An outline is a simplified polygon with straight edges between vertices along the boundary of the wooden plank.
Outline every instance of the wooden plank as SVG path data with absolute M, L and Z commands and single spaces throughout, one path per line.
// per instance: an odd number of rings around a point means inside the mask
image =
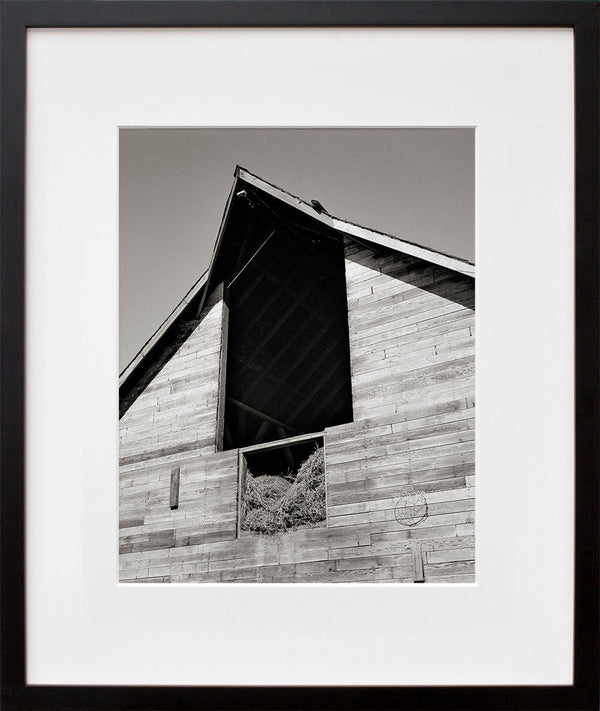
M 216 451 L 221 451 L 224 446 L 226 390 L 227 353 L 228 343 L 229 321 L 229 314 L 228 295 L 222 282 L 218 287 L 221 291 L 222 297 L 221 336 L 221 344 L 219 358 L 218 392 L 217 411 L 217 420 L 215 438 L 215 447 Z
M 378 533 L 401 530 L 406 532 L 409 538 L 434 538 L 438 537 L 433 531 L 452 526 L 452 536 L 456 535 L 456 525 L 474 524 L 474 512 L 464 512 L 441 515 L 429 516 L 416 527 L 405 526 L 401 527 L 396 519 L 393 511 L 375 512 L 336 517 L 331 517 L 330 529 L 350 530 L 357 526 L 368 526 L 371 533 L 372 540 L 377 540 L 373 537 Z
M 429 493 L 432 497 L 438 494 L 445 497 L 449 500 L 461 500 L 468 497 L 468 493 L 474 490 L 465 486 L 465 479 L 449 473 L 448 478 L 439 477 L 438 481 L 426 481 L 435 477 L 425 477 L 420 482 L 419 477 L 403 474 L 397 478 L 392 472 L 386 479 L 380 479 L 376 480 L 364 479 L 338 485 L 338 490 L 330 490 L 328 494 L 330 506 L 335 506 L 375 502 L 408 493 L 416 484 L 423 493 Z M 379 482 L 385 481 L 386 487 L 381 489 Z M 372 481 L 377 482 L 371 486 Z
M 453 524 L 472 523 L 474 519 L 473 509 L 443 514 L 430 514 L 415 528 L 401 524 L 396 520 L 394 508 L 386 510 L 376 510 L 338 516 L 332 514 L 329 518 L 329 524 L 331 528 L 368 524 L 374 524 L 374 530 L 389 530 L 389 528 L 407 528 L 417 532 L 433 527 Z
M 413 581 L 416 583 L 421 583 L 425 581 L 423 565 L 423 557 L 422 544 L 417 541 L 411 545 L 412 551 Z
M 375 394 L 387 388 L 388 384 L 395 384 L 397 392 L 403 389 L 414 389 L 434 383 L 474 373 L 474 354 L 470 353 L 462 358 L 454 358 L 450 361 L 417 367 L 405 372 L 400 372 L 399 369 L 391 368 L 380 371 L 369 372 L 359 375 L 352 375 L 352 382 L 355 387 L 363 389 L 367 388 Z
M 417 389 L 398 392 L 393 398 L 382 393 L 369 399 L 357 389 L 354 398 L 354 410 L 355 420 L 372 420 L 376 418 L 381 418 L 382 422 L 403 412 L 407 408 L 427 401 L 432 407 L 437 404 L 444 405 L 449 401 L 459 398 L 469 401 L 473 401 L 475 384 L 473 374 L 464 377 L 456 378 L 442 383 L 436 382 Z
M 446 305 L 445 309 L 441 309 L 439 314 L 429 311 L 419 316 L 411 323 L 363 328 L 354 333 L 353 346 L 358 349 L 376 343 L 378 348 L 387 345 L 391 345 L 415 334 L 431 335 L 441 330 L 458 327 L 475 323 L 475 314 L 471 309 L 467 309 L 459 305 L 453 303 Z
M 244 455 L 240 449 L 238 455 L 238 469 L 237 492 L 237 508 L 236 531 L 236 538 L 239 538 L 241 530 L 242 508 L 242 499 L 246 474 L 247 476 L 247 463 Z
M 474 559 L 469 561 L 460 561 L 429 564 L 426 567 L 428 577 L 430 574 L 435 576 L 448 575 L 473 574 L 475 573 L 475 563 Z
M 435 563 L 450 562 L 467 561 L 471 561 L 475 560 L 475 550 L 473 546 L 469 548 L 459 548 L 447 550 L 432 551 L 426 553 L 427 562 L 432 564 Z
M 459 410 L 455 410 L 437 415 L 414 419 L 407 419 L 401 423 L 393 423 L 391 426 L 393 434 L 405 432 L 409 437 L 414 436 L 419 436 L 419 433 L 427 431 L 433 431 L 434 428 L 442 428 L 446 426 L 463 422 L 473 425 L 475 418 L 475 413 L 473 408 L 467 408 L 466 406 Z
M 285 446 L 289 446 L 324 437 L 324 432 L 320 431 L 307 434 L 303 434 L 296 436 L 255 445 L 251 445 L 240 449 L 240 452 L 246 453 L 259 451 L 263 451 L 280 448 Z
M 361 501 L 351 504 L 330 505 L 330 517 L 343 516 L 358 513 L 381 511 L 390 511 L 394 509 L 396 503 L 397 495 L 391 497 L 374 500 Z M 453 497 L 446 500 L 443 498 L 434 502 L 430 502 L 428 496 L 427 501 L 429 515 L 433 515 L 474 510 L 474 500 L 472 497 L 472 489 L 470 495 L 463 495 L 467 490 L 459 490 L 460 498 Z M 435 492 L 441 493 L 442 497 L 447 493 L 451 494 L 457 491 L 452 489 L 450 492 Z M 406 492 L 410 492 L 409 488 Z
M 269 241 L 276 233 L 278 229 L 278 226 L 275 226 L 269 233 L 265 239 L 255 251 L 252 255 L 236 274 L 226 287 L 230 288 L 234 283 L 241 275 L 253 261 L 266 245 Z
M 419 297 L 423 291 L 433 296 L 442 295 L 457 285 L 474 290 L 474 282 L 451 271 L 445 271 L 437 273 L 432 269 L 411 267 L 409 271 L 400 267 L 400 270 L 391 269 L 377 273 L 366 278 L 367 272 L 356 277 L 360 281 L 353 281 L 349 286 L 348 290 L 350 303 L 375 304 L 383 300 L 405 300 Z M 355 298 L 355 293 L 359 290 L 363 293 L 366 286 L 371 286 L 371 292 Z
M 409 475 L 406 479 L 407 483 L 412 483 L 446 479 L 455 476 L 446 473 L 436 474 L 441 470 L 448 471 L 450 467 L 474 463 L 474 447 L 471 451 L 447 454 L 442 451 L 437 451 L 433 454 L 420 460 L 411 460 L 407 455 L 392 455 L 372 460 L 367 459 L 360 461 L 340 464 L 338 470 L 344 476 L 344 482 L 340 482 L 343 488 L 343 483 L 366 479 Z M 389 487 L 395 479 L 389 479 Z M 427 476 L 427 472 L 431 472 L 431 476 Z M 464 477 L 461 478 L 464 486 Z
M 421 528 L 411 529 L 397 530 L 389 528 L 380 532 L 375 532 L 371 534 L 371 539 L 374 543 L 385 542 L 389 543 L 396 542 L 403 542 L 408 540 L 423 539 L 429 538 L 432 539 L 448 538 L 456 536 L 456 525 L 444 525 L 428 529 L 419 529 Z
M 232 526 L 219 530 L 203 533 L 198 533 L 182 534 L 180 537 L 180 532 L 177 530 L 177 537 L 175 543 L 175 547 L 185 547 L 192 545 L 214 541 L 235 540 L 235 524 Z
M 289 431 L 298 433 L 298 430 L 248 405 L 228 396 L 227 401 L 233 404 L 240 410 L 247 412 L 264 421 L 269 422 L 279 427 L 282 427 Z
M 400 369 L 407 370 L 417 368 L 419 363 L 424 364 L 428 361 L 432 363 L 459 357 L 455 352 L 474 350 L 475 339 L 470 327 L 450 331 L 446 331 L 429 339 L 413 339 L 409 341 L 400 341 L 392 347 L 380 348 L 374 344 L 370 351 L 365 349 L 361 355 L 354 349 L 351 353 L 353 373 L 357 375 L 392 367 L 396 371 Z
M 453 418 L 474 417 L 474 412 L 466 397 L 454 398 L 449 398 L 443 402 L 427 404 L 419 403 L 399 403 L 400 407 L 398 412 L 385 416 L 357 421 L 347 424 L 326 429 L 328 443 L 336 446 L 352 440 L 364 432 L 377 436 L 388 432 L 390 426 L 395 431 L 399 431 L 404 427 L 417 428 L 426 426 L 430 422 L 446 422 Z
M 404 443 L 410 448 L 414 449 L 431 444 L 435 444 L 434 438 L 447 437 L 453 434 L 460 436 L 474 429 L 474 418 L 470 416 L 418 428 L 409 429 L 406 425 L 392 433 L 373 436 L 368 432 L 362 437 L 347 440 L 342 444 L 329 445 L 331 454 L 343 453 L 347 454 L 353 451 L 362 451 L 369 448 Z
M 371 338 L 375 342 L 386 340 L 394 340 L 396 332 L 402 329 L 409 329 L 413 326 L 437 318 L 441 319 L 450 314 L 473 314 L 473 306 L 454 302 L 450 303 L 429 303 L 417 308 L 404 309 L 401 314 L 392 312 L 385 314 L 385 318 L 378 318 L 376 322 L 368 321 L 364 323 L 349 322 L 351 342 L 355 339 L 364 339 Z
M 186 442 L 169 447 L 164 447 L 151 451 L 145 451 L 142 453 L 129 456 L 121 457 L 119 461 L 120 465 L 124 466 L 126 465 L 164 457 L 170 456 L 187 452 L 198 451 L 207 446 L 207 440 L 200 441 Z M 212 444 L 212 439 L 209 443 Z
M 396 301 L 406 301 L 419 296 L 425 291 L 435 290 L 434 295 L 442 292 L 442 286 L 445 281 L 453 285 L 457 280 L 456 275 L 449 274 L 437 280 L 435 278 L 432 271 L 424 270 L 412 278 L 412 274 L 407 278 L 400 281 L 387 275 L 362 283 L 371 285 L 370 292 L 358 294 L 354 293 L 349 297 L 348 306 L 353 309 L 361 309 L 366 313 L 370 308 L 375 309 L 384 302 Z
M 473 309 L 474 299 L 474 293 L 473 289 L 461 284 L 457 284 L 442 295 L 434 295 L 424 291 L 417 296 L 408 300 L 387 300 L 371 306 L 368 310 L 364 307 L 349 311 L 349 322 L 354 329 L 369 328 L 386 323 L 407 323 L 409 318 L 413 320 L 420 320 L 423 312 L 437 308 L 442 308 L 447 305 L 446 301 L 451 300 L 461 308 Z
M 279 563 L 279 558 L 276 554 L 262 558 L 259 563 L 256 557 L 252 556 L 247 558 L 229 559 L 215 559 L 211 556 L 208 565 L 209 572 L 224 571 L 224 570 L 235 571 L 245 568 L 261 570 L 266 565 Z
M 361 414 L 357 415 L 355 409 L 355 420 L 366 420 L 378 418 L 385 420 L 386 416 L 401 413 L 407 408 L 425 402 L 432 406 L 445 403 L 456 398 L 474 398 L 475 382 L 473 372 L 457 376 L 445 381 L 433 380 L 429 382 L 416 383 L 414 388 L 409 390 L 401 388 L 391 394 L 392 386 L 376 387 L 376 392 L 372 392 L 374 387 L 355 387 L 355 400 L 362 398 L 358 408 Z M 381 408 L 385 405 L 389 407 L 386 411 Z M 369 392 L 373 393 L 367 398 Z M 389 409 L 390 404 L 394 409 Z M 393 394 L 393 398 L 389 397 Z
M 424 544 L 423 548 L 424 552 L 440 551 L 464 548 L 474 548 L 475 544 L 475 539 L 474 535 L 459 536 L 458 533 L 456 537 L 440 539 L 435 541 L 430 541 Z
M 355 557 L 347 556 L 338 559 L 332 558 L 335 562 L 337 571 L 346 570 L 374 569 L 384 567 L 405 567 L 410 569 L 411 563 L 410 554 L 390 554 L 388 555 L 360 555 Z
M 452 453 L 462 451 L 472 451 L 474 444 L 464 447 L 460 446 L 475 442 L 475 433 L 473 428 L 466 428 L 439 435 L 417 439 L 405 439 L 398 435 L 397 440 L 387 443 L 387 436 L 382 444 L 378 444 L 376 440 L 366 443 L 359 443 L 354 447 L 348 447 L 347 451 L 330 452 L 330 464 L 344 464 L 361 461 L 366 458 L 375 458 L 398 454 L 403 455 L 408 459 L 422 458 L 422 452 L 429 452 L 433 449 L 444 448 L 444 453 Z
M 358 559 L 362 557 L 372 557 L 392 555 L 398 556 L 403 555 L 409 563 L 411 554 L 410 541 L 405 541 L 401 543 L 396 542 L 388 543 L 376 543 L 360 546 L 349 547 L 329 548 L 329 555 L 331 560 L 342 560 L 348 558 Z
M 391 476 L 403 477 L 408 475 L 407 482 L 413 481 L 430 481 L 448 478 L 456 475 L 440 472 L 441 468 L 449 472 L 449 467 L 472 463 L 474 459 L 474 446 L 467 452 L 448 453 L 437 447 L 430 455 L 419 459 L 412 457 L 413 452 L 374 457 L 370 457 L 349 462 L 341 462 L 332 469 L 332 484 L 342 484 L 363 479 L 373 479 Z M 388 484 L 381 483 L 380 486 L 391 486 L 394 480 L 390 478 Z M 428 476 L 427 471 L 435 472 L 435 476 Z
M 392 261 L 396 266 L 383 270 L 386 266 L 386 260 L 374 259 L 367 258 L 358 260 L 350 259 L 346 259 L 345 266 L 347 289 L 350 296 L 356 289 L 361 287 L 366 284 L 371 285 L 385 283 L 395 280 L 398 281 L 410 274 L 412 270 L 419 272 L 421 270 L 413 264 L 401 258 Z
M 174 378 L 170 381 L 171 385 L 171 393 L 183 392 L 192 389 L 192 387 L 201 388 L 208 390 L 212 389 L 216 389 L 216 385 L 218 376 L 218 356 L 214 353 L 211 357 L 210 368 L 207 363 L 199 371 L 190 373 L 183 376 Z
M 471 356 L 465 362 L 451 361 L 449 370 L 426 373 L 425 367 L 404 382 L 400 374 L 396 378 L 390 377 L 378 382 L 353 386 L 355 419 L 372 419 L 379 414 L 385 415 L 392 414 L 392 407 L 397 411 L 406 403 L 415 403 L 427 399 L 431 402 L 442 402 L 452 397 L 470 395 L 474 389 L 474 360 Z M 388 410 L 383 409 L 387 406 Z
M 272 423 L 268 422 L 269 421 L 264 421 L 260 426 L 254 441 L 254 444 L 259 444 L 261 440 L 266 434 Z
M 166 432 L 160 432 L 156 433 L 152 427 L 149 428 L 149 435 L 144 437 L 135 435 L 130 438 L 123 438 L 121 442 L 120 453 L 121 457 L 140 451 L 145 451 L 161 445 L 175 445 L 191 441 L 195 442 L 208 440 L 212 440 L 214 450 L 214 424 L 210 432 L 203 426 L 202 421 L 190 424 L 186 423 L 176 430 L 170 429 Z
M 179 474 L 180 470 L 178 466 L 171 468 L 171 485 L 169 491 L 169 506 L 171 510 L 179 508 Z
M 120 518 L 119 523 L 119 529 L 125 529 L 134 528 L 142 526 L 144 522 L 144 516 L 142 515 L 131 517 L 126 517 Z

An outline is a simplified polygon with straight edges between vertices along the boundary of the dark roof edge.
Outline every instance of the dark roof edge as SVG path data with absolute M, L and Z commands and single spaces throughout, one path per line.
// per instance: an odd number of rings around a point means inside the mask
M 249 183 L 309 215 L 320 222 L 336 230 L 361 239 L 405 253 L 448 268 L 471 277 L 475 277 L 475 265 L 468 260 L 450 255 L 433 249 L 424 247 L 416 243 L 406 240 L 341 219 L 326 212 L 318 212 L 313 205 L 252 173 L 238 164 L 235 171 L 235 177 Z
M 208 270 L 206 270 L 190 289 L 186 293 L 184 297 L 164 320 L 121 372 L 119 376 L 119 385 L 120 387 L 157 342 L 170 326 L 190 303 L 195 299 L 206 284 L 208 275 Z

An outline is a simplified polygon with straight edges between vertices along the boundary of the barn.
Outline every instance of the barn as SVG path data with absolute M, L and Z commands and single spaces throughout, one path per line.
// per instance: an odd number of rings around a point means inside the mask
M 474 497 L 475 293 L 474 264 L 334 217 L 316 200 L 304 201 L 237 166 L 209 267 L 120 376 L 119 551 L 120 582 L 369 583 L 473 582 L 475 578 Z M 312 520 L 289 517 L 268 533 L 250 525 L 249 490 L 262 482 L 281 485 L 281 492 L 296 490 L 308 463 L 321 457 Z M 289 492 L 266 508 L 275 516 Z

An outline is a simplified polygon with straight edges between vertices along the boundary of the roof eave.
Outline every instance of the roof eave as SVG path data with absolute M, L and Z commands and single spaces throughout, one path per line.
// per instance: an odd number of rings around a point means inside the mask
M 323 224 L 336 230 L 366 241 L 383 246 L 452 270 L 470 277 L 475 277 L 475 265 L 467 261 L 441 253 L 389 235 L 342 220 L 327 213 L 318 212 L 312 205 L 253 174 L 240 166 L 236 167 L 235 176 L 304 213 Z
M 197 297 L 199 293 L 205 286 L 208 280 L 208 269 L 190 289 L 183 298 L 165 320 L 161 324 L 121 373 L 119 377 L 119 388 L 123 386 L 129 377 L 146 356 L 158 342 L 170 327 L 177 319 L 185 308 Z

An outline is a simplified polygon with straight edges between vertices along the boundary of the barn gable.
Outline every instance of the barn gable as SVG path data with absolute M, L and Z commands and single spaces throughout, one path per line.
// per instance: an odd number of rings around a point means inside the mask
M 121 377 L 121 579 L 293 581 L 416 580 L 473 580 L 474 557 L 474 292 L 473 265 L 331 217 L 320 205 L 305 203 L 238 167 L 209 269 Z M 263 451 L 282 465 L 295 465 L 315 440 L 325 446 L 327 515 L 324 527 L 268 536 L 249 535 L 240 528 L 240 485 L 249 460 Z M 427 515 L 416 524 L 398 520 L 399 502 L 418 493 Z M 173 482 L 177 483 L 177 503 L 173 508 Z

